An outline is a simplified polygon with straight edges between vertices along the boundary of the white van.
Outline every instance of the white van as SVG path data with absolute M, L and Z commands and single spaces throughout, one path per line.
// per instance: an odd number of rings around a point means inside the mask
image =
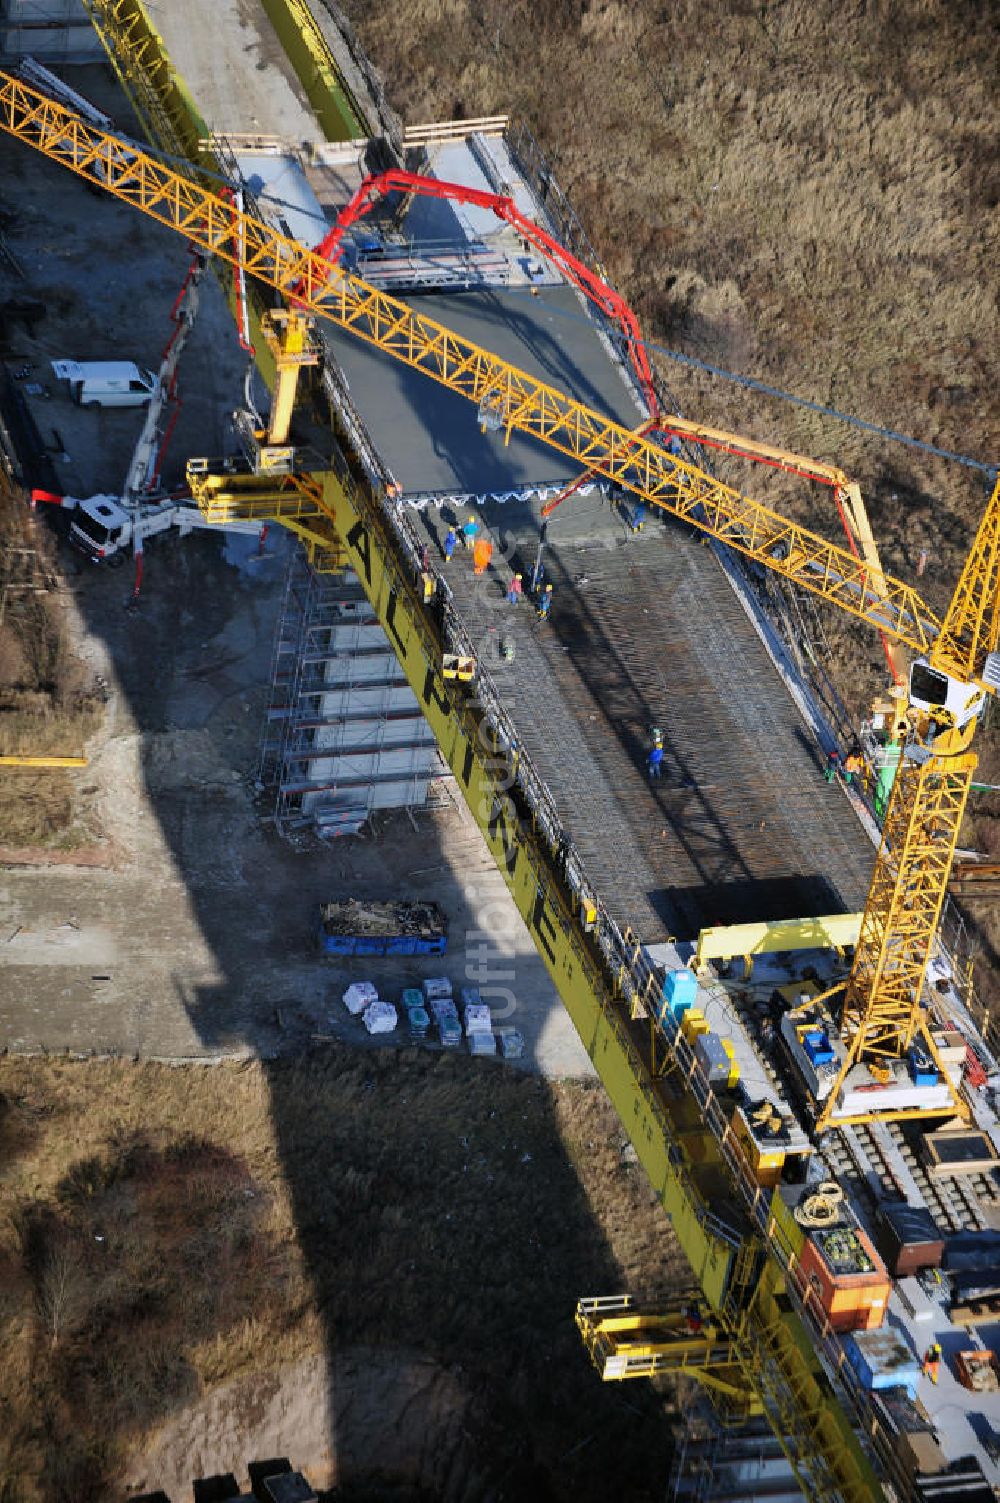
M 151 401 L 156 389 L 156 379 L 152 373 L 130 362 L 80 362 L 68 360 L 55 360 L 50 363 L 56 378 L 67 380 L 72 399 L 82 406 L 145 406 Z

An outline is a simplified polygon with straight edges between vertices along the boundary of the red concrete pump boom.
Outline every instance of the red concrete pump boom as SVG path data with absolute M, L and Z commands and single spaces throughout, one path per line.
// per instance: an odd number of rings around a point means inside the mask
M 314 250 L 317 256 L 332 260 L 338 259 L 346 230 L 373 209 L 377 200 L 397 191 L 487 209 L 513 228 L 521 238 L 554 266 L 610 319 L 617 323 L 625 339 L 628 357 L 648 409 L 649 421 L 643 431 L 657 427 L 660 414 L 652 377 L 637 316 L 621 296 L 545 230 L 523 214 L 509 196 L 395 169 L 366 178 Z

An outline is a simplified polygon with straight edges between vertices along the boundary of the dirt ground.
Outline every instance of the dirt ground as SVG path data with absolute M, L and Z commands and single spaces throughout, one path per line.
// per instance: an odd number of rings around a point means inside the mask
M 649 1387 L 602 1386 L 581 1352 L 572 1317 L 579 1295 L 630 1290 L 676 1301 L 689 1286 L 669 1226 L 602 1091 L 596 1085 L 551 1083 L 459 1056 L 396 1049 L 369 1055 L 334 1044 L 295 1060 L 200 1067 L 0 1060 L 0 1495 L 29 1503 L 84 1503 L 162 1487 L 176 1502 L 190 1495 L 190 1478 L 232 1470 L 243 1481 L 248 1461 L 285 1453 L 321 1488 L 337 1483 L 357 1498 L 473 1500 L 660 1498 L 671 1444 L 669 1405 Z
M 380 819 L 365 837 L 328 847 L 315 840 L 294 849 L 277 837 L 255 793 L 256 748 L 267 697 L 271 638 L 283 574 L 285 546 L 279 534 L 264 559 L 238 568 L 214 539 L 197 538 L 149 552 L 143 605 L 136 615 L 121 609 L 130 583 L 96 570 L 73 581 L 79 651 L 107 685 L 104 725 L 89 743 L 90 765 L 74 777 L 91 840 L 53 864 L 47 851 L 6 852 L 0 888 L 0 1035 L 8 1048 L 179 1059 L 208 1056 L 273 1055 L 299 1049 L 316 1035 L 340 1034 L 368 1044 L 361 1021 L 348 1019 L 340 998 L 351 980 L 373 979 L 390 1000 L 427 975 L 449 974 L 455 987 L 477 984 L 500 1020 L 517 1026 L 527 1041 L 526 1065 L 560 1075 L 589 1075 L 591 1067 L 469 814 L 441 785 L 442 808 Z M 427 897 L 439 900 L 450 920 L 448 955 L 414 960 L 323 960 L 317 946 L 319 903 L 348 894 L 368 898 Z

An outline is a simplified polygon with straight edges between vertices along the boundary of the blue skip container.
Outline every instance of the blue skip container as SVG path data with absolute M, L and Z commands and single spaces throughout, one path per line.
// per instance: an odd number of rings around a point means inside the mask
M 695 973 L 686 967 L 669 972 L 665 978 L 663 988 L 663 998 L 667 1007 L 678 1021 L 685 1010 L 695 1005 L 697 996 L 697 979 Z

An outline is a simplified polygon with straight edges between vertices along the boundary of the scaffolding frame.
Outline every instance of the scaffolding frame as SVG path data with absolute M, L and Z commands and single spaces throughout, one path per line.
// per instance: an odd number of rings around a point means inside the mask
M 795 1503 L 803 1498 L 801 1487 L 766 1418 L 761 1416 L 733 1425 L 723 1424 L 705 1396 L 691 1395 L 692 1402 L 682 1405 L 683 1420 L 665 1490 L 665 1503 L 761 1503 L 769 1498 L 775 1503 Z
M 275 826 L 289 840 L 308 828 L 325 838 L 358 831 L 374 807 L 422 807 L 438 756 L 432 734 L 357 579 L 348 570 L 337 574 L 321 573 L 310 564 L 303 549 L 296 546 L 290 556 L 272 651 L 270 694 L 258 750 L 257 785 L 273 796 Z M 369 647 L 335 644 L 335 632 L 345 626 L 369 632 L 378 627 L 379 643 Z M 381 767 L 384 752 L 419 752 L 426 747 L 428 756 L 406 771 Z M 316 763 L 355 759 L 357 772 L 345 771 L 332 780 L 311 775 Z M 351 711 L 348 702 L 353 691 L 382 693 L 382 704 Z M 388 671 L 381 677 L 357 672 L 360 664 L 384 657 Z M 388 738 L 389 726 L 412 722 L 412 734 Z M 369 729 L 363 741 L 351 739 L 351 724 L 363 722 Z M 403 793 L 388 800 L 376 791 L 391 786 Z M 404 704 L 390 704 L 390 695 L 405 689 Z M 346 670 L 333 679 L 328 674 L 333 663 Z M 341 700 L 339 708 L 324 701 Z

